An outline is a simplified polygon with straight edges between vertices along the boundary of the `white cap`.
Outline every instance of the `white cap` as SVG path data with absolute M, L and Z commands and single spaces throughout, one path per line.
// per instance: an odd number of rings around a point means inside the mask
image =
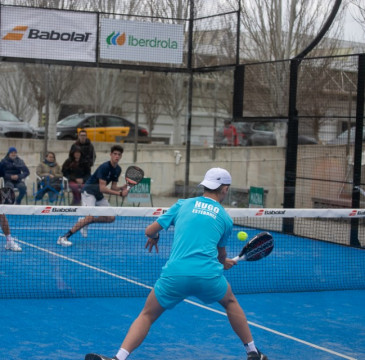
M 232 180 L 230 173 L 226 170 L 221 168 L 210 168 L 205 175 L 204 179 L 200 184 L 211 190 L 215 190 L 216 189 L 221 185 L 230 185 Z

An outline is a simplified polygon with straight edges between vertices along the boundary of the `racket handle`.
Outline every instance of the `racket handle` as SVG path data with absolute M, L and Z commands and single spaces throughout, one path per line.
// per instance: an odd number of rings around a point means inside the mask
M 246 256 L 244 254 L 242 257 L 238 256 L 234 257 L 235 258 L 231 259 L 237 262 L 246 260 Z

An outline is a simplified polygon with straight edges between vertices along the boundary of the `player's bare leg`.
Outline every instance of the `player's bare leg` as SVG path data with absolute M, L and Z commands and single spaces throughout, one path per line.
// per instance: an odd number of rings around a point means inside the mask
M 111 223 L 115 221 L 115 217 L 113 216 L 101 216 L 97 217 L 89 216 L 85 216 L 87 217 L 81 219 L 72 227 L 71 231 L 73 234 L 80 230 L 82 228 L 92 223 Z
M 0 220 L 1 228 L 5 236 L 8 236 L 10 234 L 10 230 L 8 221 L 5 215 L 4 214 L 0 214 Z
M 159 317 L 165 310 L 158 302 L 153 289 L 149 295 L 147 299 L 144 307 L 140 314 L 132 324 L 121 346 L 121 348 L 125 349 L 130 353 L 140 345 L 143 341 L 147 335 L 151 326 Z
M 245 345 L 253 340 L 249 326 L 245 314 L 233 293 L 229 284 L 227 291 L 223 299 L 219 302 L 226 310 L 227 316 L 232 327 L 232 328 L 239 337 Z

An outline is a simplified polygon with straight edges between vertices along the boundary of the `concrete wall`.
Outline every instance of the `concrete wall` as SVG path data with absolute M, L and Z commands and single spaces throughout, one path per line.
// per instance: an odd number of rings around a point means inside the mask
M 212 160 L 213 149 L 209 147 L 192 147 L 191 152 L 190 180 L 193 184 L 201 181 L 206 171 L 212 167 L 222 167 L 231 172 L 233 179 L 232 187 L 239 188 L 247 188 L 251 186 L 263 187 L 268 191 L 266 207 L 281 207 L 283 200 L 284 168 L 285 162 L 285 149 L 276 147 L 254 147 L 224 148 L 216 149 L 216 159 Z M 156 196 L 170 196 L 175 194 L 175 181 L 184 181 L 186 168 L 185 167 L 186 156 L 184 147 L 154 144 L 143 144 L 138 146 L 136 163 L 145 170 L 146 177 L 150 177 L 153 181 L 151 188 L 152 194 Z M 30 170 L 31 174 L 28 180 L 28 194 L 32 195 L 36 167 L 41 160 L 41 154 L 43 150 L 43 140 L 1 139 L 0 152 L 1 159 L 6 154 L 9 147 L 16 146 L 19 156 L 25 161 Z M 54 141 L 49 145 L 48 150 L 55 152 L 58 164 L 62 165 L 67 157 L 72 141 Z M 97 154 L 96 163 L 94 169 L 101 163 L 109 160 L 110 147 L 114 144 L 106 143 L 94 143 Z M 125 151 L 121 163 L 123 169 L 134 163 L 134 144 L 124 144 Z M 119 181 L 123 185 L 123 178 Z M 181 155 L 181 160 L 176 158 Z

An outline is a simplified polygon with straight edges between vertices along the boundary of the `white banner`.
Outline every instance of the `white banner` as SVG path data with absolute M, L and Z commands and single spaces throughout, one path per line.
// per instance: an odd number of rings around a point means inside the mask
M 67 11 L 1 6 L 1 13 L 0 44 L 0 56 L 9 57 L 29 58 L 72 61 L 92 62 L 96 62 L 97 14 Z
M 109 19 L 102 19 L 101 24 L 100 47 L 100 58 L 107 60 L 121 60 L 137 62 L 169 63 L 178 64 L 182 64 L 184 39 L 183 32 L 183 26 L 179 25 L 155 23 L 137 22 Z
M 77 216 L 85 216 L 89 215 L 98 216 L 118 216 L 137 217 L 150 216 L 157 217 L 166 212 L 169 208 L 141 207 L 82 207 L 68 206 L 34 205 L 30 206 L 24 205 L 20 206 L 12 205 L 0 205 L 0 214 L 19 215 L 42 215 L 46 216 L 55 215 L 62 216 L 66 215 Z M 226 208 L 229 215 L 233 218 L 258 218 L 256 217 L 265 218 L 345 218 L 349 219 L 354 218 L 365 219 L 365 209 L 274 209 L 267 208 L 263 209 L 231 208 Z

